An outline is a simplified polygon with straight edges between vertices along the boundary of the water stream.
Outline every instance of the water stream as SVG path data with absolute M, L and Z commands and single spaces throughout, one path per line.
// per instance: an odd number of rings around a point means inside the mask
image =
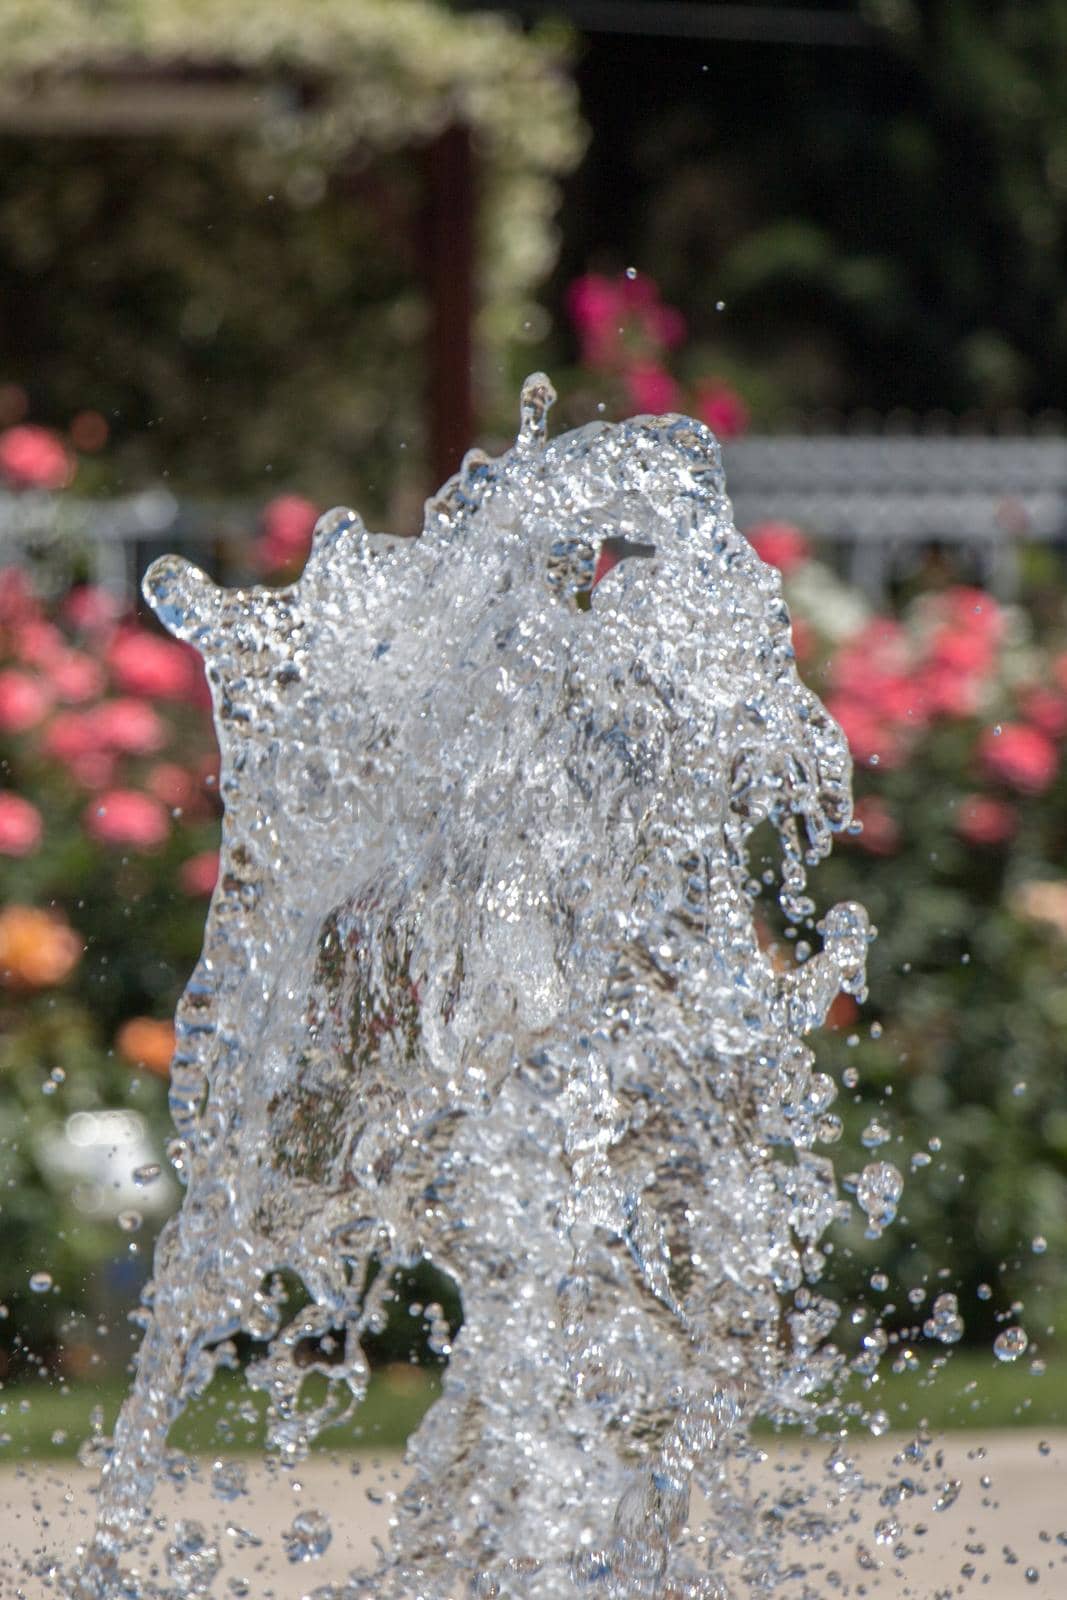
M 845 1361 L 832 1342 L 838 1307 L 818 1291 L 826 1228 L 849 1209 L 825 1150 L 839 1135 L 833 1088 L 804 1042 L 840 991 L 862 996 L 869 923 L 855 903 L 816 914 L 806 877 L 851 818 L 849 754 L 841 732 L 797 674 L 780 580 L 734 529 L 716 442 L 704 426 L 674 415 L 601 423 L 549 440 L 550 383 L 538 374 L 524 385 L 518 441 L 497 460 L 475 452 L 431 503 L 419 540 L 374 536 L 346 509 L 322 517 L 304 575 L 291 589 L 224 591 L 176 557 L 155 564 L 145 590 L 165 626 L 203 652 L 214 699 L 225 806 L 222 864 L 200 961 L 178 1011 L 172 1102 L 185 1203 L 159 1241 L 137 1373 L 104 1470 L 95 1540 L 67 1591 L 87 1600 L 221 1593 L 226 1574 L 214 1543 L 186 1531 L 155 1574 L 136 1562 L 173 1421 L 246 1337 L 257 1351 L 245 1381 L 268 1397 L 268 1447 L 283 1462 L 300 1462 L 318 1431 L 361 1400 L 369 1374 L 360 1339 L 381 1325 L 392 1270 L 429 1258 L 460 1286 L 464 1318 L 437 1399 L 410 1445 L 411 1471 L 379 1569 L 315 1593 L 336 1600 L 720 1599 L 781 1590 L 783 1514 L 744 1493 L 752 1420 L 804 1418 L 831 1392 Z M 895 1167 L 874 1160 L 859 1177 L 855 1198 L 875 1232 L 891 1221 L 902 1185 Z M 784 958 L 762 944 L 755 909 L 773 893 L 797 936 Z M 755 835 L 776 840 L 773 892 L 753 855 Z M 305 1292 L 298 1307 L 279 1290 L 283 1272 Z

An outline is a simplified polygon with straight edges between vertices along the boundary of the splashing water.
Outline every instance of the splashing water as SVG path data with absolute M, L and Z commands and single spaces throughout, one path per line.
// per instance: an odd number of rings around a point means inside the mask
M 861 906 L 837 905 L 819 922 L 822 950 L 785 967 L 760 947 L 749 858 L 754 830 L 767 824 L 780 841 L 780 904 L 792 924 L 813 925 L 805 875 L 851 816 L 848 751 L 840 730 L 797 676 L 780 579 L 734 530 L 715 438 L 695 421 L 669 416 L 594 424 L 548 443 L 549 382 L 539 374 L 524 385 L 519 440 L 498 460 L 475 452 L 429 507 L 419 540 L 370 536 L 349 510 L 323 516 L 304 575 L 292 589 L 224 592 L 177 558 L 156 563 L 145 588 L 162 621 L 205 655 L 222 750 L 223 858 L 201 959 L 180 1006 L 171 1098 L 187 1195 L 159 1243 L 138 1370 L 103 1477 L 96 1539 L 72 1592 L 87 1599 L 210 1592 L 221 1557 L 198 1524 L 181 1524 L 157 1584 L 122 1567 L 143 1526 L 173 1420 L 247 1334 L 264 1350 L 245 1375 L 267 1397 L 269 1448 L 297 1462 L 318 1431 L 360 1400 L 368 1375 L 360 1337 L 380 1324 L 391 1271 L 428 1257 L 460 1285 L 465 1317 L 437 1400 L 414 1438 L 391 1549 L 378 1568 L 333 1592 L 347 1600 L 727 1596 L 740 1551 L 740 1585 L 769 1593 L 777 1578 L 773 1523 L 745 1510 L 735 1474 L 755 1416 L 802 1417 L 844 1363 L 829 1340 L 838 1308 L 815 1292 L 821 1235 L 843 1209 L 829 1160 L 814 1152 L 834 1093 L 803 1042 L 840 990 L 862 996 L 869 927 Z M 865 1171 L 859 1198 L 875 1231 L 891 1218 L 901 1187 L 896 1169 L 881 1161 Z M 286 1533 L 295 1564 L 329 1540 L 314 1516 Z M 286 1321 L 272 1278 L 284 1268 L 301 1280 L 308 1302 Z M 686 1526 L 693 1488 L 710 1508 L 699 1539 Z

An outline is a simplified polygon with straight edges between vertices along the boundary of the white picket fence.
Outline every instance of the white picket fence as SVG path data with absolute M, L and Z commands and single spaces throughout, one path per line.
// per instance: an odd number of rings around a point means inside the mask
M 744 529 L 768 520 L 789 521 L 805 530 L 845 574 L 877 602 L 893 578 L 907 572 L 932 545 L 950 548 L 975 578 L 1006 598 L 1015 590 L 1020 549 L 1029 540 L 1067 548 L 1067 439 L 1063 437 L 855 436 L 751 436 L 725 444 L 723 454 L 736 521 Z M 126 597 L 134 594 L 145 567 L 157 555 L 172 548 L 193 557 L 223 580 L 236 581 L 251 576 L 241 563 L 258 516 L 255 506 L 180 500 L 163 488 L 111 500 L 32 494 L 0 495 L 0 560 L 36 560 L 58 571 L 74 558 L 92 578 Z

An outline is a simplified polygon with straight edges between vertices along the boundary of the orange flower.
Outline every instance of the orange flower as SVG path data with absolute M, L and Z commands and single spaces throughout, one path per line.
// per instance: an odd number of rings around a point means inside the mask
M 0 911 L 0 983 L 9 988 L 45 988 L 61 983 L 75 967 L 83 951 L 82 941 L 59 912 L 12 904 Z
M 116 1047 L 119 1053 L 131 1066 L 167 1077 L 175 1047 L 175 1031 L 172 1022 L 136 1016 L 123 1024 L 116 1037 Z

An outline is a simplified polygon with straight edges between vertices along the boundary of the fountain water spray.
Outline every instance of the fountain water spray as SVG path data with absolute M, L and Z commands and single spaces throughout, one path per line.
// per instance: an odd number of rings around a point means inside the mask
M 145 591 L 167 628 L 202 651 L 215 702 L 225 814 L 221 868 L 200 961 L 179 1008 L 171 1096 L 186 1200 L 159 1242 L 137 1372 L 103 1476 L 97 1533 L 74 1592 L 91 1598 L 209 1593 L 220 1556 L 196 1537 L 171 1545 L 169 1576 L 139 1577 L 123 1564 L 142 1531 L 172 1422 L 246 1336 L 259 1343 L 245 1378 L 268 1398 L 268 1448 L 290 1463 L 362 1397 L 369 1373 L 360 1340 L 380 1325 L 392 1271 L 428 1258 L 459 1284 L 465 1316 L 436 1401 L 413 1439 L 391 1547 L 377 1570 L 320 1593 L 348 1600 L 562 1600 L 580 1596 L 716 1600 L 744 1589 L 773 1592 L 780 1576 L 775 1518 L 746 1505 L 739 1484 L 752 1419 L 809 1414 L 844 1363 L 830 1339 L 838 1308 L 816 1291 L 825 1228 L 849 1209 L 817 1144 L 837 1138 L 833 1087 L 803 1042 L 841 990 L 862 997 L 868 920 L 857 904 L 834 906 L 785 963 L 760 946 L 752 836 L 776 839 L 781 910 L 798 931 L 816 926 L 805 875 L 851 818 L 849 754 L 841 731 L 798 678 L 780 580 L 734 529 L 715 437 L 694 420 L 668 415 L 592 425 L 548 442 L 549 381 L 539 374 L 524 385 L 519 439 L 499 460 L 473 451 L 428 509 L 419 540 L 375 537 L 346 509 L 322 517 L 304 574 L 291 589 L 224 591 L 176 557 L 154 564 Z M 861 1175 L 857 1196 L 875 1230 L 891 1219 L 901 1185 L 895 1167 L 876 1161 Z M 274 1286 L 282 1270 L 300 1279 L 307 1301 L 289 1316 Z M 694 1489 L 708 1505 L 700 1529 L 688 1519 Z

